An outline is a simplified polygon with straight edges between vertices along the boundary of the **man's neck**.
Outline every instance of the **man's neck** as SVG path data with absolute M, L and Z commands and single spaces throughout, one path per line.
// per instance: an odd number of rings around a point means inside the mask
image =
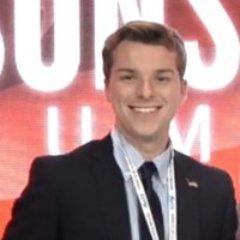
M 118 129 L 118 130 L 130 144 L 134 146 L 142 155 L 144 158 L 145 159 L 150 161 L 154 158 L 159 155 L 163 152 L 165 151 L 169 144 L 169 138 L 168 134 L 163 134 L 162 133 L 161 138 L 143 138 L 145 137 L 140 138 L 140 137 L 136 139 L 137 138 L 132 137 L 127 134 L 126 134 L 121 130 Z

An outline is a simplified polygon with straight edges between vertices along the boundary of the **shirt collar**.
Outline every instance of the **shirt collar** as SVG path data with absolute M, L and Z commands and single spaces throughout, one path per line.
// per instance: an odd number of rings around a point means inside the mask
M 111 132 L 111 137 L 113 142 L 114 150 L 114 156 L 117 163 L 123 175 L 125 181 L 129 181 L 131 179 L 131 175 L 126 162 L 125 156 L 127 156 L 137 169 L 139 169 L 145 161 L 145 160 L 139 151 L 130 144 L 126 139 L 117 129 L 113 129 Z M 156 167 L 158 172 L 157 176 L 161 182 L 165 185 L 167 180 L 167 173 L 172 154 L 172 144 L 169 144 L 166 150 L 152 160 Z
M 125 180 L 126 181 L 130 180 L 131 176 L 130 172 L 128 168 L 126 160 L 126 156 L 130 159 L 136 168 L 139 169 L 142 164 L 144 163 L 144 159 L 140 153 L 133 147 L 117 129 L 113 129 L 111 132 L 111 137 L 113 141 L 114 151 L 114 156 L 116 160 L 116 161 L 120 168 L 122 173 Z
M 172 158 L 172 144 L 170 143 L 165 151 L 161 153 L 161 154 L 157 156 L 152 160 L 156 167 L 158 172 L 158 176 L 161 182 L 165 185 L 167 182 L 167 176 L 169 164 Z

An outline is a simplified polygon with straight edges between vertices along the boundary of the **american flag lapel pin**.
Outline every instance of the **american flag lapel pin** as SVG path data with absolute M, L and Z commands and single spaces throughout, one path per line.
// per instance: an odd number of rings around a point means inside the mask
M 198 188 L 199 186 L 197 182 L 195 181 L 189 180 L 187 177 L 186 180 L 189 187 Z

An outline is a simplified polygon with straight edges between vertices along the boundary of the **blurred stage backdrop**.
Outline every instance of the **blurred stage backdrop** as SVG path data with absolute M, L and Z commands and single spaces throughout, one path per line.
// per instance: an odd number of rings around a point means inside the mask
M 15 0 L 0 0 L 0 164 L 0 238 L 10 215 L 12 204 L 27 183 L 29 168 L 34 157 L 39 155 L 64 153 L 94 138 L 100 138 L 109 132 L 114 120 L 110 107 L 105 101 L 101 58 L 101 50 L 105 37 L 123 23 L 133 20 L 141 19 L 166 23 L 176 28 L 183 37 L 188 51 L 188 69 L 186 76 L 189 86 L 189 95 L 188 100 L 172 123 L 171 132 L 174 146 L 184 152 L 195 157 L 199 161 L 222 168 L 229 172 L 234 182 L 237 197 L 239 202 L 240 152 L 240 72 L 239 68 L 240 56 L 240 1 L 236 0 L 117 0 L 33 0 L 29 1 Z

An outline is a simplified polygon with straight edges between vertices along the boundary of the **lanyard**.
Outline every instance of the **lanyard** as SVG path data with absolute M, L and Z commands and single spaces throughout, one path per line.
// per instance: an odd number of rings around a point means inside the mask
M 129 170 L 133 181 L 134 188 L 137 194 L 143 213 L 145 219 L 151 236 L 153 240 L 164 240 L 159 238 L 157 232 L 156 227 L 147 197 L 144 189 L 143 184 L 140 178 L 137 170 L 134 164 L 129 159 L 121 141 L 120 137 L 118 137 L 120 145 L 120 148 L 123 154 Z M 169 240 L 177 240 L 177 227 L 176 194 L 175 178 L 174 167 L 174 151 L 171 151 L 171 157 L 167 175 L 168 195 L 168 210 L 169 232 Z

